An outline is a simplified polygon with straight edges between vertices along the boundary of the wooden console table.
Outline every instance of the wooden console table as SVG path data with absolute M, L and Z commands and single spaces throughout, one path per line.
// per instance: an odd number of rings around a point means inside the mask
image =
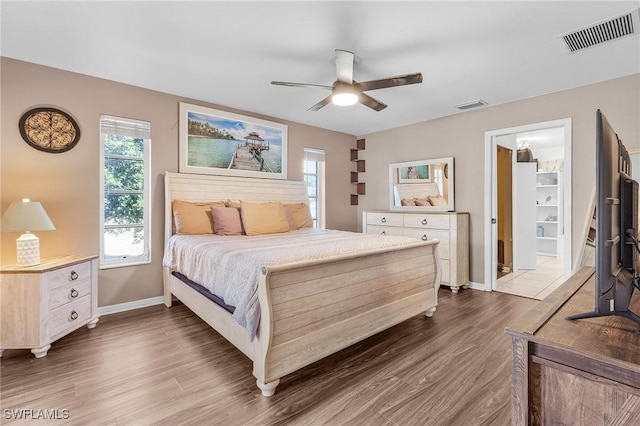
M 512 425 L 638 425 L 640 421 L 640 326 L 624 318 L 614 316 L 574 321 L 566 320 L 565 316 L 590 311 L 594 308 L 595 277 L 593 268 L 583 268 L 520 319 L 507 327 L 506 332 L 512 336 L 513 354 L 512 387 Z M 640 312 L 640 295 L 635 292 L 630 309 L 635 312 Z

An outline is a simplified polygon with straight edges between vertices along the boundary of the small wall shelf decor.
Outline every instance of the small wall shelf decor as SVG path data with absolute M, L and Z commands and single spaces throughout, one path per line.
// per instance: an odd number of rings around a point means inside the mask
M 351 195 L 350 205 L 358 205 L 358 195 L 365 195 L 366 191 L 366 186 L 364 182 L 359 182 L 359 173 L 364 173 L 366 170 L 366 165 L 365 160 L 359 159 L 359 151 L 365 150 L 365 139 L 358 139 L 356 143 L 356 149 L 351 149 L 350 153 L 350 157 L 351 161 L 356 163 L 356 171 L 352 171 L 350 175 L 350 182 L 356 185 L 356 193 Z

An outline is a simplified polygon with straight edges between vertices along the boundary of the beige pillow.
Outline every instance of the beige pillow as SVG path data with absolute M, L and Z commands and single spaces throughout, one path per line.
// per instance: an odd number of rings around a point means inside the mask
M 210 208 L 213 220 L 213 229 L 216 234 L 225 236 L 228 235 L 240 235 L 244 234 L 239 209 L 231 207 L 219 207 L 215 206 Z
M 309 227 L 313 227 L 313 219 L 310 213 L 309 206 L 305 203 L 301 202 L 301 203 L 286 204 L 289 208 L 297 226 L 297 229 Z
M 276 233 L 283 233 L 289 231 L 289 226 L 284 207 L 280 202 L 257 203 L 241 201 L 241 217 L 244 228 L 247 235 L 258 235 Z
M 427 197 L 430 202 L 433 206 L 448 206 L 447 202 L 443 197 L 439 195 L 435 196 L 431 195 Z
M 214 202 L 189 202 L 175 199 L 172 203 L 173 214 L 177 234 L 209 234 L 213 233 L 213 222 L 211 214 L 211 207 L 215 206 L 220 207 L 224 207 L 224 201 Z
M 289 205 L 284 205 L 285 212 L 289 226 L 289 230 L 297 230 L 298 228 L 297 224 L 294 217 L 290 207 Z
M 432 206 L 431 202 L 429 201 L 428 197 L 424 197 L 426 198 L 415 198 L 415 205 L 418 206 Z
M 412 199 L 401 199 L 401 206 L 416 206 L 416 199 L 414 198 Z

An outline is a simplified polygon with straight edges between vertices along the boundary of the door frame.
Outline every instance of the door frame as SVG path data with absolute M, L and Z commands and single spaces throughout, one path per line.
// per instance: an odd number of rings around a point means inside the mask
M 485 237 L 484 248 L 484 291 L 491 291 L 495 289 L 497 277 L 497 225 L 491 222 L 497 218 L 497 170 L 495 166 L 497 151 L 497 137 L 517 133 L 561 127 L 564 129 L 564 148 L 563 189 L 564 225 L 563 262 L 565 278 L 569 277 L 572 272 L 572 255 L 573 251 L 571 234 L 572 222 L 572 211 L 571 207 L 572 195 L 571 189 L 572 185 L 572 118 L 561 119 L 501 129 L 485 132 L 485 195 L 485 202 L 484 215 L 485 219 L 484 232 Z M 514 220 L 514 226 L 518 223 Z

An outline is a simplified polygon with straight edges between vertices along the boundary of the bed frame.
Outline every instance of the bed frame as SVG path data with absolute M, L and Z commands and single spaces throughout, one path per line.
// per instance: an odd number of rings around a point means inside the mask
M 352 255 L 262 268 L 258 291 L 261 315 L 256 338 L 251 341 L 246 330 L 234 321 L 228 312 L 173 276 L 169 268 L 163 268 L 164 302 L 168 308 L 172 305 L 172 294 L 253 361 L 253 374 L 264 396 L 272 396 L 282 377 L 368 337 L 421 313 L 431 317 L 436 309 L 441 270 L 437 254 L 437 240 L 400 247 Z M 231 200 L 301 202 L 308 202 L 305 182 L 279 180 L 186 174 L 165 172 L 165 245 L 174 231 L 171 207 L 172 200 L 201 201 Z

